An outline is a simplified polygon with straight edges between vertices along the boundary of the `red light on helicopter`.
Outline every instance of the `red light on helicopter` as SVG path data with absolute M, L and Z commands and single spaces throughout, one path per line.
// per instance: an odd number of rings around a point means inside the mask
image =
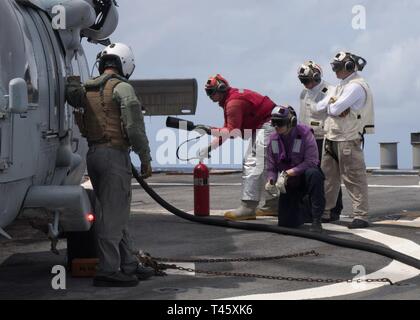
M 91 213 L 90 212 L 87 216 L 87 220 L 91 223 L 93 223 L 95 220 L 95 216 Z

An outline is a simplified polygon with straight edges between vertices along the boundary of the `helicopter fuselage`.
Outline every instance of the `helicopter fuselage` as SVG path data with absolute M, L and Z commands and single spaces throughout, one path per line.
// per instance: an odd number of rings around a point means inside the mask
M 88 65 L 82 46 L 74 49 L 70 58 L 62 44 L 59 34 L 52 26 L 50 17 L 43 10 L 21 5 L 12 0 L 2 0 L 0 4 L 0 39 L 2 43 L 0 50 L 0 97 L 7 96 L 9 82 L 15 78 L 25 79 L 28 89 L 28 105 L 27 112 L 20 114 L 9 113 L 0 109 L 0 230 L 10 224 L 22 211 L 29 189 L 34 186 L 79 186 L 85 170 L 84 158 L 87 151 L 87 145 L 74 124 L 72 110 L 65 102 L 65 78 L 70 75 L 80 75 L 82 80 L 88 80 Z M 42 210 L 49 209 L 34 206 L 33 210 Z M 7 102 L 3 99 L 3 106 Z

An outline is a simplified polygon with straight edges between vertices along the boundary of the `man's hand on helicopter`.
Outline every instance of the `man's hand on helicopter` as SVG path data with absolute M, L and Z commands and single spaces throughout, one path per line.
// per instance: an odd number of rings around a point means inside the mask
M 146 162 L 141 164 L 141 177 L 144 179 L 146 179 L 152 176 L 152 167 L 150 162 Z
M 80 76 L 70 76 L 65 80 L 67 80 L 66 85 L 65 94 L 67 102 L 73 107 L 78 108 L 83 108 L 85 105 L 86 100 L 85 93 L 86 93 L 84 88 L 81 82 Z
M 67 79 L 67 83 L 75 83 L 80 84 L 81 82 L 81 77 L 79 76 L 69 76 L 65 79 Z

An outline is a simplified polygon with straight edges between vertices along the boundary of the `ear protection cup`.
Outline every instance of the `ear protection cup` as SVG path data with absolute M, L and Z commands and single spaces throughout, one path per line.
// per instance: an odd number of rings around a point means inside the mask
M 297 126 L 298 121 L 296 116 L 292 115 L 289 120 L 288 126 L 289 128 L 293 128 Z
M 320 83 L 322 79 L 322 71 L 317 69 L 320 69 L 320 66 L 316 64 L 312 61 L 309 61 L 309 65 L 308 65 L 312 72 L 312 76 L 313 80 L 317 83 Z
M 336 72 L 343 69 L 348 72 L 352 72 L 360 70 L 361 71 L 365 64 L 364 61 L 367 61 L 349 52 L 345 52 L 343 51 L 337 54 L 331 64 L 333 68 L 333 71 Z M 358 62 L 361 61 L 360 63 Z
M 223 81 L 218 80 L 218 84 L 219 83 L 217 87 L 217 91 L 219 92 L 223 92 L 222 93 L 227 91 L 228 87 Z
M 319 72 L 315 71 L 314 72 L 313 77 L 314 81 L 318 83 L 321 82 L 321 74 Z
M 346 62 L 344 66 L 346 71 L 351 72 L 351 71 L 355 71 L 356 65 L 356 64 L 352 57 L 350 57 L 350 60 Z
M 293 107 L 289 106 L 288 107 L 289 111 L 291 115 L 290 120 L 290 127 L 292 127 L 292 128 L 297 126 L 298 122 L 297 116 L 296 112 Z
M 298 121 L 296 117 L 297 116 L 292 116 L 291 121 L 290 119 L 290 124 L 292 128 L 297 126 Z

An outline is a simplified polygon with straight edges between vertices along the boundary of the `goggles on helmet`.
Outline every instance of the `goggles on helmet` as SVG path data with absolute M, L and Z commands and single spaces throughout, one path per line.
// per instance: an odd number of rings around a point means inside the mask
M 312 79 L 308 77 L 299 77 L 300 82 L 304 85 L 306 85 L 312 82 L 313 79 Z
M 288 126 L 289 122 L 289 119 L 287 118 L 283 118 L 285 119 L 272 119 L 271 121 L 271 125 L 274 127 L 280 128 L 283 127 Z

